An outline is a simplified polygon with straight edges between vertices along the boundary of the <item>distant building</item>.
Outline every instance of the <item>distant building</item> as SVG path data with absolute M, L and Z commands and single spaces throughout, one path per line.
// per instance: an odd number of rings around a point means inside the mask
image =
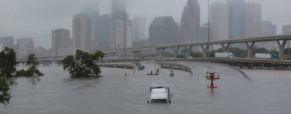
M 132 32 L 131 26 L 128 25 L 130 24 L 125 24 L 128 26 L 124 27 L 125 23 L 122 21 L 115 21 L 115 26 L 113 27 L 115 27 L 114 31 L 115 39 L 115 48 L 124 48 L 126 46 L 128 48 L 132 47 L 132 34 L 131 30 Z
M 149 30 L 149 38 L 151 45 L 167 44 L 176 43 L 177 43 L 178 39 L 178 26 L 177 24 L 172 17 L 168 16 L 164 17 L 156 17 L 150 25 Z
M 20 49 L 33 49 L 34 47 L 34 43 L 32 38 L 19 38 L 21 39 L 17 39 L 17 48 Z
M 204 23 L 201 27 L 200 31 L 200 35 L 201 39 L 200 37 L 201 40 L 199 41 L 208 41 L 208 39 L 209 37 L 209 40 L 213 40 L 212 37 L 213 39 L 212 35 L 211 30 L 212 32 L 212 29 L 208 27 L 208 23 Z
M 244 29 L 245 19 L 245 0 L 228 0 L 228 4 L 229 18 L 229 38 L 231 39 L 235 39 L 244 38 L 244 33 L 245 27 Z
M 133 42 L 137 42 L 138 41 L 146 38 L 146 24 L 145 17 L 135 17 L 133 20 Z
M 282 28 L 282 34 L 285 35 L 291 35 L 291 25 L 284 25 Z M 286 48 L 290 48 L 291 44 L 290 39 L 288 42 L 288 47 Z
M 262 25 L 261 23 L 262 27 L 261 31 L 262 29 L 261 35 L 264 36 L 273 36 L 277 34 L 277 30 L 276 25 L 269 21 L 262 21 Z
M 52 30 L 52 51 L 53 55 L 59 55 L 61 54 L 57 52 L 61 49 L 65 49 L 70 47 L 70 31 L 66 29 L 61 28 L 59 29 Z
M 14 41 L 13 37 L 0 37 L 0 43 L 2 47 L 0 48 L 4 49 L 5 47 L 14 48 Z
M 111 0 L 111 4 L 112 10 L 111 8 L 112 15 L 112 19 L 115 20 L 123 20 L 125 19 L 125 15 L 126 11 L 125 12 L 126 6 L 126 1 L 124 0 Z
M 184 8 L 183 14 L 182 14 L 180 30 L 180 37 L 179 41 L 182 42 L 188 42 L 199 41 L 200 19 L 200 8 L 199 4 L 197 0 L 188 0 L 187 4 Z
M 94 46 L 94 49 L 105 49 L 114 48 L 115 44 L 114 43 L 113 31 L 114 31 L 112 17 L 111 15 L 104 15 L 100 16 L 98 23 L 97 39 L 93 42 L 95 42 L 98 44 Z
M 282 28 L 282 34 L 285 35 L 291 35 L 291 25 L 284 25 Z
M 89 52 L 91 51 L 92 35 L 92 20 L 91 16 L 85 13 L 80 13 L 73 16 L 73 29 L 72 33 L 73 41 L 73 48 L 77 49 L 81 49 L 81 50 Z
M 248 38 L 251 37 L 257 37 L 261 36 L 262 16 L 262 9 L 260 4 L 259 3 L 251 2 L 250 3 L 246 3 L 245 8 L 246 8 L 245 11 L 245 25 L 244 30 L 245 28 L 244 32 L 245 32 L 244 36 Z
M 87 14 L 91 16 L 91 24 L 92 30 L 91 28 L 92 32 L 91 31 L 92 35 L 92 43 L 91 41 L 92 50 L 96 50 L 98 46 L 98 42 L 100 31 L 101 30 L 103 26 L 98 25 L 100 24 L 100 19 L 99 6 L 99 2 L 98 0 L 95 2 L 93 2 L 85 8 L 82 12 Z
M 210 24 L 211 32 L 212 36 L 213 36 L 211 40 L 224 40 L 229 39 L 229 21 L 228 8 L 226 4 L 224 3 L 217 2 L 213 4 L 212 4 L 210 8 Z
M 277 35 L 277 30 L 276 25 L 269 21 L 262 21 L 261 28 L 261 36 L 273 36 Z M 269 49 L 275 49 L 277 46 L 278 45 L 274 42 L 259 42 L 255 45 L 258 47 L 263 47 Z

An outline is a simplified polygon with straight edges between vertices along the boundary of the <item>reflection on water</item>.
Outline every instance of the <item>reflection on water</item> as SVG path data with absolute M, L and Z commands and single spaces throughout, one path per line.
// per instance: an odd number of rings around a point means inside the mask
M 251 77 L 252 81 L 247 80 L 239 73 L 232 69 L 215 65 L 211 65 L 211 71 L 220 73 L 222 79 L 215 82 L 218 86 L 218 89 L 208 89 L 206 85 L 210 83 L 205 78 L 205 73 L 207 66 L 203 63 L 185 63 L 184 64 L 190 66 L 194 73 L 193 77 L 189 77 L 189 73 L 179 71 L 175 71 L 175 77 L 169 77 L 168 75 L 152 76 L 146 76 L 147 70 L 141 71 L 136 71 L 134 76 L 124 75 L 131 74 L 132 70 L 103 68 L 103 77 L 94 79 L 70 79 L 69 74 L 57 66 L 41 67 L 40 70 L 46 75 L 42 77 L 32 78 L 19 78 L 16 80 L 17 84 L 11 87 L 12 95 L 11 103 L 7 107 L 0 105 L 0 113 L 15 114 L 188 114 L 192 113 L 199 114 L 207 114 L 211 113 L 220 114 L 272 114 L 276 113 L 283 114 L 291 112 L 291 92 L 287 87 L 291 86 L 291 80 L 290 71 L 269 71 L 245 70 L 247 75 Z M 159 81 L 166 81 L 170 86 L 171 91 L 174 95 L 172 99 L 172 103 L 168 105 L 158 104 L 147 104 L 146 102 L 149 98 L 149 88 L 151 84 Z M 163 70 L 164 74 L 169 74 L 170 70 Z

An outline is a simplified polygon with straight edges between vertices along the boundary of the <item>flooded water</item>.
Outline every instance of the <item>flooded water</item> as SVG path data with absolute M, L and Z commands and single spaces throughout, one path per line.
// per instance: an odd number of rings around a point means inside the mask
M 238 72 L 230 68 L 218 65 L 208 65 L 204 63 L 184 63 L 192 68 L 194 74 L 192 77 L 188 72 L 175 71 L 175 77 L 169 77 L 169 70 L 162 70 L 161 76 L 148 76 L 145 74 L 158 67 L 154 64 L 146 64 L 144 71 L 139 71 L 133 72 L 132 70 L 120 69 L 102 68 L 103 77 L 99 79 L 79 79 L 74 80 L 69 78 L 69 74 L 60 67 L 56 66 L 42 67 L 39 69 L 46 75 L 40 78 L 17 78 L 17 85 L 11 87 L 13 96 L 10 104 L 6 106 L 0 105 L 0 114 L 191 114 L 268 114 L 291 114 L 291 71 L 277 71 L 255 70 L 243 70 L 249 75 L 252 80 L 247 80 Z M 146 104 L 149 97 L 149 88 L 152 83 L 160 81 L 164 81 L 168 83 L 173 94 L 172 103 L 168 105 L 162 104 Z M 218 85 L 218 89 L 212 90 L 205 88 L 209 82 L 204 77 L 206 71 L 220 72 L 221 80 L 214 82 Z

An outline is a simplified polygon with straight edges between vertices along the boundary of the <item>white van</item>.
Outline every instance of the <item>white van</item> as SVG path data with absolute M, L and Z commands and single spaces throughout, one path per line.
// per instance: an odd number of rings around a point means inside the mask
M 150 100 L 146 102 L 149 103 L 164 103 L 166 104 L 171 103 L 170 94 L 170 88 L 167 86 L 157 86 L 153 87 L 150 87 Z

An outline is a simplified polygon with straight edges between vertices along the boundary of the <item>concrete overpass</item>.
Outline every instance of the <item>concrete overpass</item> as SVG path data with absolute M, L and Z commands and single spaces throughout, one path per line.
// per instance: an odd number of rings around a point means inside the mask
M 236 44 L 241 43 L 245 45 L 246 45 L 248 58 L 252 58 L 254 57 L 253 52 L 254 47 L 257 42 L 261 42 L 274 41 L 278 46 L 279 51 L 279 55 L 280 59 L 285 59 L 284 50 L 288 40 L 291 40 L 291 35 L 279 35 L 277 36 L 272 36 L 256 37 L 250 38 L 234 39 L 228 40 L 210 41 L 209 43 L 205 41 L 203 42 L 198 42 L 182 43 L 170 44 L 153 46 L 139 47 L 129 48 L 125 49 L 129 52 L 137 53 L 146 50 L 156 50 L 160 57 L 163 55 L 165 50 L 168 49 L 172 49 L 172 50 L 174 53 L 175 57 L 177 57 L 179 51 L 183 48 L 187 52 L 186 54 L 189 58 L 193 47 L 195 46 L 199 46 L 203 51 L 203 58 L 207 58 L 208 49 L 210 46 L 211 45 L 220 45 L 223 49 L 226 53 L 227 52 L 231 44 Z M 114 53 L 112 54 L 117 53 L 124 52 L 124 49 L 111 49 L 107 50 L 103 50 L 105 54 Z

